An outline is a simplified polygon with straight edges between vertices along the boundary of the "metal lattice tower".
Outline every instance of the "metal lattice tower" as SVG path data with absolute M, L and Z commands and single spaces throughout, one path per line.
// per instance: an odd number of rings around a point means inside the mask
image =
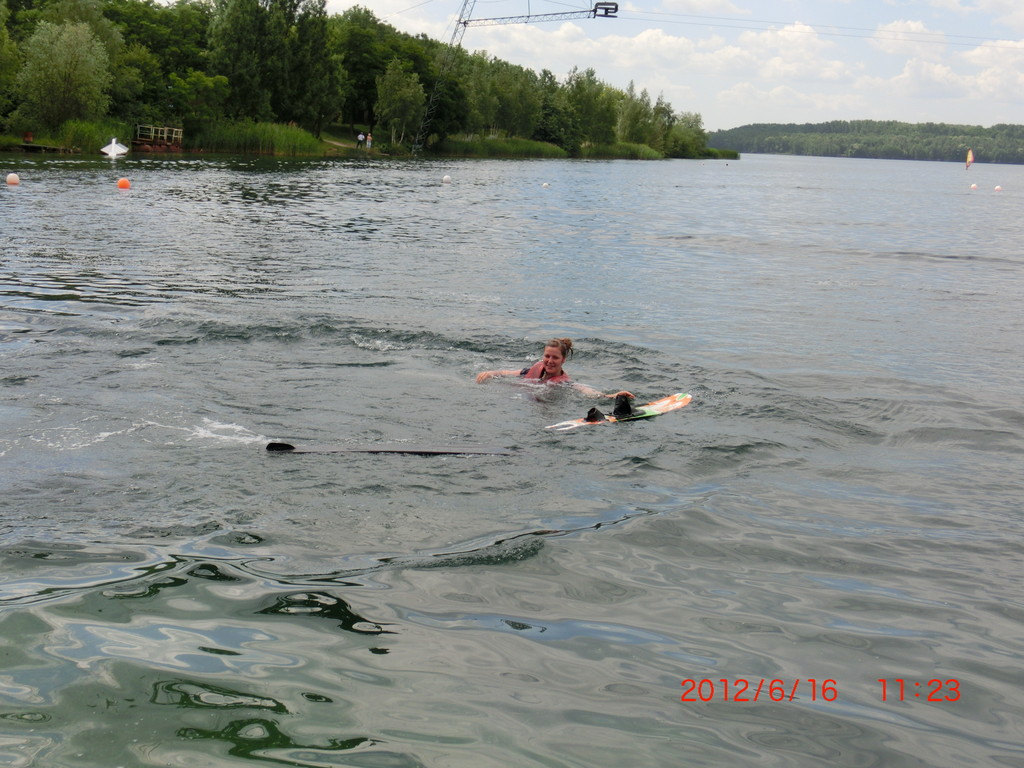
M 483 26 L 550 21 L 558 21 L 585 18 L 615 18 L 618 11 L 618 2 L 596 2 L 593 9 L 567 12 L 481 19 L 470 19 L 476 0 L 464 0 L 459 17 L 448 45 L 444 51 L 435 85 L 426 105 L 424 115 L 412 149 L 414 155 L 419 153 L 429 136 L 430 126 L 437 109 L 445 78 L 454 62 L 456 51 L 460 45 L 466 29 L 470 26 Z

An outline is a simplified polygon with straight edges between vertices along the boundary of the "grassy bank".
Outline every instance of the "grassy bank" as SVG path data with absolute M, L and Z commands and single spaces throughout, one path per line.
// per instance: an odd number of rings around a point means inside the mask
M 301 128 L 281 124 L 225 121 L 190 127 L 185 133 L 183 150 L 187 151 L 290 156 L 322 156 L 326 153 L 325 144 Z M 127 123 L 112 120 L 92 121 L 71 120 L 51 135 L 35 134 L 34 144 L 62 147 L 68 150 L 78 150 L 86 154 L 96 154 L 116 136 L 122 144 L 129 145 L 135 129 Z M 9 135 L 0 137 L 0 149 L 16 150 L 21 148 L 23 138 Z
M 92 154 L 99 154 L 101 148 L 109 144 L 112 138 L 117 137 L 121 143 L 127 145 L 133 132 L 128 124 L 115 120 L 87 121 L 72 120 L 67 122 L 54 132 L 34 132 L 32 143 L 40 146 L 60 147 L 70 151 Z M 0 139 L 0 151 L 20 151 L 26 138 L 21 135 L 2 135 Z
M 630 159 L 647 160 L 664 159 L 663 154 L 646 145 L 619 142 L 614 144 L 606 145 L 594 145 L 586 146 L 581 149 L 581 157 L 588 159 Z
M 184 151 L 235 154 L 321 157 L 329 155 L 355 157 L 410 156 L 407 147 L 393 148 L 382 142 L 375 142 L 372 150 L 355 146 L 349 126 L 331 125 L 319 139 L 299 127 L 273 123 L 244 121 L 218 121 L 187 127 L 184 137 Z M 564 159 L 570 156 L 566 151 L 550 143 L 518 138 L 451 137 L 429 148 L 428 154 L 435 157 Z M 69 121 L 52 136 L 37 135 L 34 142 L 95 154 L 114 137 L 128 145 L 135 129 L 127 123 L 108 119 L 100 121 Z M 665 155 L 645 145 L 625 143 L 581 148 L 580 157 L 587 159 L 663 159 Z M 22 137 L 0 136 L 0 150 L 20 150 Z M 708 149 L 704 156 L 710 159 L 737 159 L 738 154 L 729 150 Z
M 76 149 L 88 154 L 99 154 L 101 148 L 107 146 L 115 136 L 122 145 L 130 145 L 131 138 L 134 134 L 133 128 L 126 123 L 112 120 L 93 121 L 69 120 L 60 128 L 55 138 L 55 144 L 70 149 Z M 37 136 L 36 141 L 40 141 Z
M 308 132 L 298 127 L 274 123 L 239 121 L 219 121 L 203 124 L 186 133 L 184 137 L 184 149 L 190 151 L 219 152 L 223 153 L 295 156 L 321 156 L 326 153 L 323 143 Z
M 430 148 L 430 154 L 449 157 L 490 158 L 534 158 L 557 159 L 569 157 L 565 151 L 550 143 L 514 138 L 497 138 L 491 139 L 475 138 L 469 139 L 449 138 Z

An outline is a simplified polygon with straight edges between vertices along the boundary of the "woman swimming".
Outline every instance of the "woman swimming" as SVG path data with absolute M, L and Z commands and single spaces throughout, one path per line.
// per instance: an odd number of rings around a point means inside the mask
M 480 384 L 492 378 L 518 376 L 528 380 L 537 380 L 548 384 L 567 383 L 590 397 L 605 397 L 614 398 L 620 394 L 632 398 L 632 394 L 626 391 L 607 394 L 588 386 L 574 382 L 564 370 L 563 365 L 566 359 L 573 354 L 573 341 L 568 338 L 557 338 L 546 342 L 542 359 L 532 365 L 519 370 L 504 370 L 486 371 L 477 375 L 476 380 Z

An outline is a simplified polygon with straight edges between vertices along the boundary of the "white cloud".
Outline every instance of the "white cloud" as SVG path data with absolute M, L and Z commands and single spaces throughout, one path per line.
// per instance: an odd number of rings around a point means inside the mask
M 987 16 L 991 16 L 996 23 L 1020 32 L 1024 32 L 1024 5 L 1018 0 L 975 0 L 969 3 L 965 0 L 931 0 L 930 5 L 935 8 L 956 13 Z
M 713 51 L 724 47 L 727 43 L 726 39 L 719 35 L 713 35 L 696 41 L 695 45 L 698 50 L 711 50 Z
M 738 8 L 728 0 L 664 0 L 662 7 L 663 11 L 685 14 L 715 15 L 738 14 L 749 13 Z M 630 10 L 646 10 L 638 8 L 630 3 L 629 6 Z
M 971 8 L 963 5 L 962 0 L 930 0 L 929 5 L 932 7 L 953 12 L 957 12 L 966 13 L 971 11 Z
M 851 114 L 863 114 L 864 102 L 860 95 L 852 92 L 819 92 L 801 91 L 787 85 L 783 85 L 762 89 L 749 82 L 742 82 L 716 94 L 716 100 L 722 108 L 727 109 L 741 103 L 744 111 L 758 115 L 757 122 L 816 122 L 847 117 Z
M 745 31 L 739 35 L 738 42 L 754 52 L 787 51 L 797 56 L 816 55 L 833 47 L 833 43 L 820 38 L 812 26 L 799 22 L 777 28 L 754 31 Z
M 970 98 L 972 95 L 970 78 L 957 74 L 948 65 L 917 59 L 911 59 L 906 62 L 902 71 L 897 75 L 891 78 L 865 77 L 858 81 L 856 86 L 859 91 L 884 103 L 912 103 L 916 100 L 949 100 Z
M 695 53 L 693 42 L 687 38 L 670 35 L 659 29 L 647 29 L 633 37 L 609 36 L 601 39 L 611 54 L 610 63 L 617 67 L 626 67 L 643 72 L 657 73 L 660 69 L 682 67 Z
M 797 22 L 778 29 L 744 32 L 738 38 L 736 46 L 744 54 L 757 63 L 758 76 L 765 79 L 835 80 L 850 76 L 850 65 L 837 59 L 829 59 L 824 55 L 835 47 L 832 42 L 822 39 L 811 26 Z M 735 58 L 735 50 L 730 54 Z
M 952 68 L 945 64 L 917 59 L 911 59 L 906 62 L 903 72 L 891 81 L 898 94 L 910 97 L 943 98 L 964 98 L 971 96 L 970 78 L 956 73 Z
M 475 36 L 471 48 L 491 50 L 501 58 L 513 58 L 518 61 L 529 60 L 543 61 L 557 76 L 562 77 L 574 66 L 584 69 L 592 66 L 603 80 L 616 70 L 627 71 L 637 82 L 638 86 L 659 75 L 692 68 L 692 62 L 697 53 L 695 43 L 686 37 L 673 36 L 660 29 L 648 28 L 631 37 L 616 35 L 590 37 L 576 24 L 567 22 L 554 29 L 527 25 L 516 26 L 482 27 L 478 29 L 481 34 Z M 556 69 L 551 68 L 553 60 L 562 64 Z
M 978 47 L 961 55 L 962 59 L 981 70 L 972 77 L 971 92 L 978 97 L 1013 104 L 1024 103 L 1024 41 L 1000 41 L 995 43 Z
M 753 76 L 759 65 L 761 59 L 748 50 L 736 45 L 727 44 L 718 49 L 703 51 L 695 54 L 692 58 L 695 70 L 706 75 L 718 75 L 731 74 Z
M 974 66 L 986 68 L 1019 69 L 1024 69 L 1024 41 L 994 41 L 989 44 L 979 46 L 967 52 L 960 54 L 960 58 Z
M 945 34 L 928 29 L 921 21 L 899 20 L 879 26 L 870 41 L 873 47 L 886 53 L 922 59 L 938 60 L 944 52 L 946 40 Z
M 975 91 L 978 97 L 999 103 L 1006 103 L 1017 107 L 1024 98 L 1024 73 L 1019 71 L 992 68 L 982 72 L 974 78 Z M 1005 122 L 1017 122 L 1010 118 L 1001 120 Z
M 1013 30 L 1024 33 L 1024 5 L 1018 0 L 975 0 L 969 10 L 995 16 L 997 23 L 1004 25 Z

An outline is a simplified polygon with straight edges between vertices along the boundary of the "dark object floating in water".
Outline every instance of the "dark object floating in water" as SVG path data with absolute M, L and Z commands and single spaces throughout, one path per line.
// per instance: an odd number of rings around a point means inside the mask
M 436 447 L 396 444 L 392 445 L 339 447 L 325 446 L 295 446 L 291 444 L 282 442 L 271 442 L 266 445 L 266 450 L 272 452 L 301 454 L 310 453 L 385 453 L 408 454 L 425 456 L 432 455 L 511 455 L 511 451 L 502 448 L 483 446 L 440 446 Z

